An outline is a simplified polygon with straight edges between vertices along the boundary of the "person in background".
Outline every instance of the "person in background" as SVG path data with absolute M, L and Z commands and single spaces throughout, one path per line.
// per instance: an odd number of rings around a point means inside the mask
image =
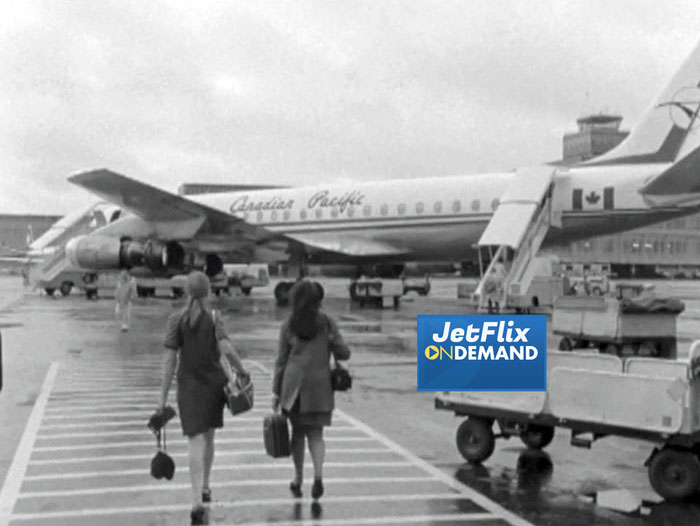
M 137 296 L 135 279 L 129 275 L 128 271 L 125 269 L 119 273 L 115 290 L 115 312 L 117 319 L 121 321 L 121 331 L 128 331 L 131 317 L 131 307 L 133 299 Z
M 323 427 L 331 425 L 331 418 L 334 407 L 334 396 L 331 386 L 330 354 L 337 360 L 347 360 L 350 356 L 350 351 L 343 340 L 334 321 L 320 310 L 322 297 L 318 285 L 306 280 L 301 280 L 290 291 L 293 307 L 292 313 L 282 326 L 279 338 L 279 350 L 274 370 L 272 404 L 273 410 L 280 410 L 289 417 L 292 428 L 291 446 L 295 475 L 290 485 L 291 493 L 299 499 L 302 495 L 303 470 L 306 438 L 314 467 L 314 480 L 312 488 L 312 498 L 317 499 L 323 495 L 324 489 L 322 481 L 325 444 L 323 437 Z
M 158 410 L 162 411 L 167 402 L 168 394 L 177 363 L 177 402 L 183 433 L 188 438 L 189 454 L 189 469 L 192 491 L 191 524 L 205 524 L 203 503 L 212 502 L 209 481 L 213 463 L 215 429 L 223 427 L 223 411 L 225 403 L 224 388 L 227 382 L 233 385 L 236 381 L 230 363 L 235 367 L 237 374 L 247 382 L 249 375 L 226 333 L 220 316 L 211 309 L 207 299 L 210 289 L 210 281 L 204 273 L 196 271 L 188 274 L 185 288 L 188 298 L 184 309 L 171 315 L 168 320 L 164 346 L 169 349 L 164 361 L 161 394 Z

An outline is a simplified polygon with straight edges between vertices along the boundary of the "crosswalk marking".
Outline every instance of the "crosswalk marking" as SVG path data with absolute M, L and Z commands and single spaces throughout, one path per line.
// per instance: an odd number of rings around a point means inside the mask
M 144 523 L 149 523 L 158 514 L 187 512 L 190 499 L 179 497 L 189 494 L 186 440 L 181 434 L 179 418 L 175 417 L 167 427 L 173 430 L 168 452 L 177 464 L 175 481 L 155 482 L 149 478 L 148 468 L 155 441 L 145 426 L 158 395 L 159 368 L 140 374 L 136 368 L 121 370 L 106 362 L 100 370 L 109 370 L 109 374 L 81 366 L 70 373 L 57 376 L 38 414 L 39 424 L 35 430 L 15 495 L 7 500 L 8 521 L 18 524 L 110 516 L 127 518 L 121 522 L 132 524 L 137 514 L 142 514 Z M 276 525 L 357 526 L 390 524 L 459 523 L 504 521 L 514 526 L 532 526 L 526 522 L 427 463 L 343 411 L 335 411 L 332 427 L 326 429 L 327 455 L 326 468 L 333 470 L 332 476 L 324 478 L 324 484 L 332 490 L 323 500 L 324 504 L 355 506 L 357 516 L 345 518 L 319 518 L 273 521 Z M 269 412 L 270 395 L 265 392 L 256 398 L 256 408 L 242 416 L 226 417 L 226 427 L 217 433 L 214 472 L 219 475 L 209 485 L 221 496 L 228 487 L 248 495 L 253 488 L 269 488 L 274 494 L 268 498 L 237 498 L 213 502 L 211 512 L 245 508 L 253 512 L 294 502 L 298 505 L 311 502 L 273 495 L 288 484 L 291 461 L 269 459 L 262 447 L 262 417 Z M 251 362 L 254 384 L 268 389 L 270 378 L 263 365 Z M 371 502 L 388 504 L 405 502 L 406 506 L 373 508 L 366 507 Z M 264 524 L 259 517 L 249 518 L 247 524 Z M 308 461 L 305 470 L 307 478 L 313 475 Z M 433 501 L 450 503 L 433 507 L 428 504 Z M 167 503 L 157 504 L 162 497 Z

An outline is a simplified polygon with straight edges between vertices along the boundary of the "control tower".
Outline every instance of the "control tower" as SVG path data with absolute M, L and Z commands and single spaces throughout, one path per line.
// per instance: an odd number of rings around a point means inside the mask
M 563 159 L 565 163 L 570 164 L 581 162 L 603 154 L 619 144 L 630 133 L 619 129 L 622 120 L 621 116 L 600 113 L 583 117 L 577 119 L 578 131 L 564 135 L 563 142 Z

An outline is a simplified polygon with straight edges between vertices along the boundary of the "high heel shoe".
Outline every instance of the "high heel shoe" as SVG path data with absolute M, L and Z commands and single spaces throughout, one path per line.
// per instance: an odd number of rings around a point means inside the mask
M 312 498 L 315 500 L 319 499 L 324 493 L 324 487 L 322 481 L 323 480 L 319 478 L 315 478 L 314 481 L 312 488 Z
M 303 494 L 302 493 L 301 487 L 301 483 L 290 482 L 290 483 L 289 487 L 292 494 L 295 498 L 302 498 Z
M 202 525 L 206 524 L 205 519 L 205 508 L 200 505 L 193 508 L 190 513 L 191 519 L 191 525 L 196 526 Z

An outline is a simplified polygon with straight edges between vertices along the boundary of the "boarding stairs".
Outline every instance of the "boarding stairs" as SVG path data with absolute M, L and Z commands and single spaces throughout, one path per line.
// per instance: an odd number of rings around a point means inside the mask
M 66 256 L 65 247 L 60 246 L 53 254 L 49 255 L 40 263 L 30 268 L 29 275 L 29 283 L 34 288 L 44 286 L 41 284 L 49 283 L 56 279 L 60 274 L 70 266 L 70 264 Z
M 524 306 L 524 299 L 539 267 L 532 263 L 545 238 L 550 226 L 560 226 L 561 215 L 554 208 L 552 197 L 556 169 L 548 166 L 537 166 L 517 170 L 513 180 L 499 201 L 499 205 L 477 244 L 481 273 L 481 279 L 475 292 L 478 307 L 480 311 L 497 312 L 519 309 Z M 484 272 L 482 263 L 484 251 L 490 255 L 490 263 Z

